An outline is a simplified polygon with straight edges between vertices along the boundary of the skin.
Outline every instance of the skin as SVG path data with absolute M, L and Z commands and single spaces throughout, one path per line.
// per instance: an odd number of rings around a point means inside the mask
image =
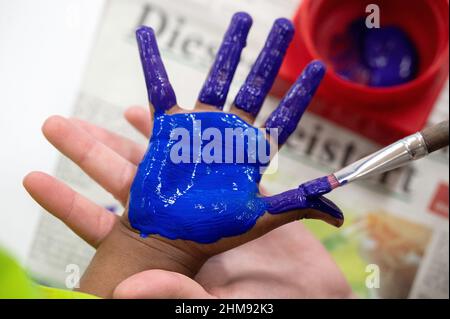
M 199 293 L 202 286 L 198 284 L 195 289 L 193 280 L 212 257 L 254 240 L 281 226 L 302 218 L 313 218 L 322 219 L 334 225 L 340 225 L 343 220 L 335 220 L 325 213 L 309 209 L 287 211 L 280 215 L 264 214 L 249 231 L 238 236 L 223 238 L 211 244 L 201 244 L 186 240 L 171 240 L 155 235 L 143 238 L 129 224 L 127 211 L 130 186 L 136 173 L 137 165 L 142 157 L 144 149 L 117 135 L 96 129 L 88 124 L 75 120 L 69 120 L 59 117 L 53 117 L 44 122 L 43 131 L 45 136 L 55 147 L 78 165 L 92 178 L 121 202 L 126 209 L 123 215 L 119 218 L 112 215 L 60 182 L 40 173 L 32 174 L 25 178 L 24 185 L 31 195 L 39 204 L 59 218 L 84 239 L 98 249 L 80 282 L 80 290 L 102 297 L 125 297 L 130 290 L 139 291 L 143 289 L 140 279 L 169 280 L 175 284 L 176 290 L 173 294 L 180 293 L 185 284 Z M 140 119 L 149 119 L 155 111 L 169 114 L 189 112 L 176 105 L 176 99 L 165 72 L 154 37 L 151 33 L 141 34 L 141 46 L 153 41 L 152 49 L 155 54 L 149 58 L 146 54 L 141 52 L 150 100 L 150 114 Z M 197 102 L 194 111 L 221 112 L 221 105 L 213 105 Z M 255 118 L 252 114 L 232 106 L 230 110 L 252 124 Z M 301 258 L 308 258 L 310 268 L 317 267 L 316 260 L 305 254 Z M 148 136 L 151 130 L 148 126 L 144 127 L 136 126 Z M 203 283 L 210 295 L 221 295 L 210 291 L 207 283 Z M 228 92 L 228 87 L 222 87 L 224 92 Z M 278 265 L 281 269 L 285 267 L 284 263 Z M 152 284 L 153 290 L 160 286 Z M 140 296 L 131 294 L 132 298 Z M 311 291 L 317 289 L 311 286 Z M 328 274 L 321 274 L 326 278 Z
M 111 297 L 118 298 L 346 298 L 353 297 L 351 290 L 342 273 L 321 243 L 299 222 L 291 222 L 245 244 L 214 256 L 208 259 L 193 278 L 174 272 L 157 269 L 146 270 L 126 278 L 116 286 Z M 121 176 L 120 172 L 124 165 L 137 165 L 145 152 L 145 146 L 137 144 L 131 140 L 79 119 L 52 116 L 43 124 L 42 131 L 49 142 L 58 145 L 64 155 L 72 157 L 82 156 L 85 152 L 73 145 L 75 140 L 92 145 L 93 152 L 107 159 L 104 163 L 111 163 L 110 169 L 113 174 L 104 178 L 98 178 L 101 173 L 100 164 L 91 170 L 90 176 L 96 176 L 100 186 L 106 189 L 112 189 L 110 181 L 123 180 L 123 184 L 131 183 L 132 176 Z M 27 191 L 43 208 L 62 221 L 81 238 L 95 248 L 99 247 L 120 219 L 73 190 L 69 186 L 53 177 L 42 172 L 32 172 L 25 177 L 23 183 Z M 125 114 L 126 119 L 145 136 L 150 136 L 151 124 L 149 111 L 141 107 L 130 107 Z M 88 169 L 89 163 L 85 159 L 79 166 L 84 170 Z M 120 199 L 120 192 L 114 191 L 110 194 Z M 118 156 L 126 161 L 116 166 Z

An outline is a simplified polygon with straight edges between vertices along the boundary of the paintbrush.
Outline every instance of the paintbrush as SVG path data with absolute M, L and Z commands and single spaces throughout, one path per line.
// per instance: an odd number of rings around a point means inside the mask
M 354 181 L 395 169 L 413 161 L 424 157 L 433 152 L 449 145 L 449 121 L 445 121 L 438 124 L 406 137 L 341 169 L 330 175 L 312 180 L 301 185 L 307 196 L 319 196 L 330 192 L 334 189 Z

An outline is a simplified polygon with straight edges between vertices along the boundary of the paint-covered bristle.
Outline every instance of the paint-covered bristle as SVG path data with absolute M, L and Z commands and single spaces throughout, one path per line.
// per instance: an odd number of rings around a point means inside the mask
M 328 176 L 324 176 L 304 183 L 299 186 L 299 187 L 302 191 L 304 195 L 309 197 L 312 196 L 314 197 L 323 195 L 333 190 L 331 184 L 328 179 Z
M 329 183 L 332 189 L 334 189 L 340 186 L 340 184 L 334 175 L 332 174 L 327 177 Z

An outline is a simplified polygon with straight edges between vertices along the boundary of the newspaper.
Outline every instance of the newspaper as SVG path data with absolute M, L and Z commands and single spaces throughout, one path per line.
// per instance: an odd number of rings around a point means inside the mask
M 346 221 L 339 231 L 319 221 L 304 221 L 328 249 L 347 278 L 356 294 L 363 298 L 448 298 L 449 256 L 448 191 L 449 153 L 446 149 L 413 164 L 366 181 L 357 182 L 329 195 L 345 211 Z M 272 1 L 268 0 L 223 1 L 219 0 L 176 0 L 168 1 L 146 0 L 109 0 L 105 6 L 101 24 L 74 110 L 74 115 L 131 138 L 141 143 L 146 143 L 145 139 L 135 132 L 123 119 L 123 112 L 128 105 L 147 105 L 146 91 L 134 36 L 135 27 L 142 24 L 154 26 L 164 61 L 180 105 L 188 107 L 193 105 L 232 14 L 237 11 L 247 11 L 254 17 L 254 24 L 229 96 L 234 96 L 263 44 L 274 19 L 281 16 L 290 17 L 299 4 L 299 0 Z M 280 153 L 278 171 L 263 178 L 263 185 L 268 192 L 275 193 L 297 186 L 300 182 L 326 174 L 379 148 L 376 144 L 313 114 L 307 113 L 296 131 Z M 63 224 L 47 213 L 43 211 L 29 258 L 28 267 L 37 280 L 48 285 L 64 287 L 67 264 L 75 264 L 84 269 L 95 252 Z M 118 214 L 123 210 L 119 203 L 91 180 L 78 167 L 62 156 L 55 172 L 56 176 L 90 199 Z M 436 122 L 448 118 L 448 84 L 440 96 L 430 120 Z M 278 99 L 269 96 L 258 119 L 264 119 L 277 105 Z

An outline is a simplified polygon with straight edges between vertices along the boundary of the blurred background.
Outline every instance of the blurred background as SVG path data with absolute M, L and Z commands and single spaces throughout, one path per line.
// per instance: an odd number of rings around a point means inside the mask
M 51 114 L 70 115 L 76 99 L 102 11 L 103 1 L 55 1 L 14 1 L 0 0 L 0 92 L 3 113 L 0 117 L 1 140 L 3 145 L 0 187 L 1 198 L 5 208 L 0 216 L 0 243 L 14 252 L 20 260 L 25 261 L 28 254 L 39 216 L 39 209 L 26 193 L 21 184 L 21 179 L 31 170 L 53 171 L 57 160 L 57 155 L 41 135 L 40 128 L 44 120 Z
M 278 172 L 262 180 L 268 192 L 279 192 L 297 186 L 300 182 L 327 174 L 401 137 L 448 118 L 448 0 L 339 1 L 327 0 L 242 0 L 238 1 L 212 0 L 63 0 L 0 0 L 0 137 L 2 141 L 0 191 L 3 207 L 0 217 L 0 245 L 12 253 L 38 282 L 56 287 L 64 287 L 66 265 L 73 263 L 85 267 L 94 252 L 62 224 L 37 206 L 21 186 L 22 178 L 31 170 L 40 170 L 54 174 L 80 192 L 115 213 L 122 212 L 121 206 L 46 142 L 40 131 L 41 124 L 51 115 L 77 116 L 145 143 L 144 139 L 129 127 L 121 115 L 127 106 L 148 104 L 133 31 L 141 23 L 155 28 L 162 55 L 180 104 L 188 109 L 193 105 L 230 18 L 235 11 L 248 11 L 255 20 L 229 96 L 233 98 L 257 55 L 274 20 L 281 16 L 291 18 L 296 26 L 296 34 L 273 90 L 258 118 L 261 122 L 276 106 L 279 99 L 309 61 L 319 58 L 328 63 L 327 75 L 309 110 L 281 153 Z M 425 159 L 384 175 L 350 185 L 343 191 L 338 190 L 329 196 L 346 212 L 345 226 L 339 231 L 315 221 L 305 222 L 332 254 L 358 296 L 365 298 L 448 298 L 449 265 L 448 224 L 449 199 L 448 190 L 449 152 L 445 149 Z M 380 269 L 382 286 L 368 287 L 366 280 L 372 264 Z

